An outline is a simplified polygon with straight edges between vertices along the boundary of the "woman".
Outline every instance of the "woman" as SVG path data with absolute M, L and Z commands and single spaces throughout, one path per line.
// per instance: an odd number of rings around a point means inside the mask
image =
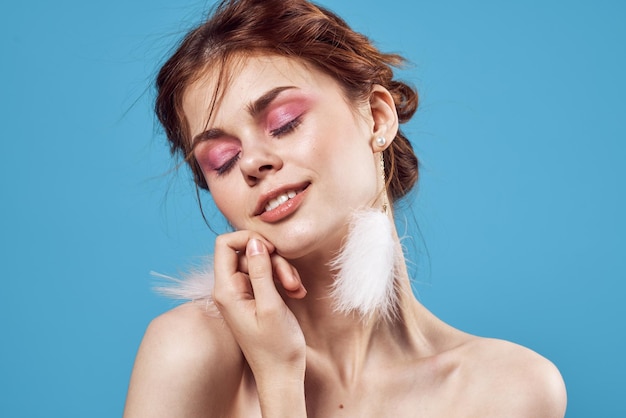
M 402 63 L 402 57 L 379 52 L 365 37 L 352 31 L 340 18 L 303 0 L 225 0 L 208 20 L 189 34 L 159 73 L 156 111 L 171 143 L 172 151 L 184 155 L 199 187 L 210 191 L 217 206 L 236 231 L 216 238 L 214 260 L 214 289 L 195 289 L 198 302 L 183 305 L 155 319 L 148 328 L 136 359 L 125 411 L 125 417 L 266 417 L 343 416 L 366 417 L 402 416 L 453 417 L 563 417 L 565 407 L 565 388 L 556 367 L 536 353 L 511 343 L 468 335 L 441 322 L 422 306 L 412 294 L 399 240 L 393 225 L 392 205 L 409 191 L 417 179 L 417 158 L 398 126 L 414 115 L 418 96 L 409 86 L 393 79 L 392 67 Z

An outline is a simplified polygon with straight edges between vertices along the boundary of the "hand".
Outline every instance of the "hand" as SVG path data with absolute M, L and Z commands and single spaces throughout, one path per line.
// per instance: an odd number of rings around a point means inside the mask
M 275 280 L 280 283 L 285 290 L 288 297 L 302 299 L 306 294 L 296 269 L 275 252 L 274 246 L 258 234 L 248 231 L 238 231 L 233 233 L 222 235 L 216 240 L 214 265 L 215 273 L 215 287 L 213 296 L 217 306 L 231 330 L 254 374 L 261 400 L 263 390 L 280 395 L 281 390 L 298 382 L 303 385 L 306 347 L 303 333 L 295 317 L 284 302 L 276 287 Z M 303 391 L 303 386 L 298 389 Z

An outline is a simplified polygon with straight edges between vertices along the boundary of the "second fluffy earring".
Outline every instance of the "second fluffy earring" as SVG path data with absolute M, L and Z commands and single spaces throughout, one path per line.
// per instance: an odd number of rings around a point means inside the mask
M 331 288 L 331 294 L 335 310 L 342 313 L 357 313 L 362 319 L 367 320 L 376 314 L 386 320 L 391 320 L 395 315 L 397 308 L 396 269 L 400 260 L 393 234 L 392 225 L 387 215 L 379 210 L 369 209 L 354 212 L 349 227 L 349 233 L 339 254 L 331 261 L 330 266 L 335 272 L 335 279 Z
M 382 194 L 382 211 L 378 208 L 371 208 L 355 211 L 350 220 L 348 235 L 338 255 L 331 261 L 330 266 L 335 272 L 335 279 L 331 288 L 331 295 L 336 311 L 344 313 L 358 313 L 365 321 L 376 314 L 384 320 L 391 320 L 395 316 L 398 300 L 398 291 L 396 284 L 397 268 L 403 263 L 400 247 L 396 241 L 392 223 L 388 214 L 388 200 L 385 184 L 384 159 L 381 151 L 380 166 L 383 187 Z

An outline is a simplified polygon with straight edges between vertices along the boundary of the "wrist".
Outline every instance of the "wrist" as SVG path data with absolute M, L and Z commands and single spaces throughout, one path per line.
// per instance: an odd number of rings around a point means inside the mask
M 290 370 L 289 373 L 273 373 L 256 380 L 258 393 L 263 417 L 268 418 L 284 418 L 306 417 L 306 410 L 304 390 L 304 370 Z

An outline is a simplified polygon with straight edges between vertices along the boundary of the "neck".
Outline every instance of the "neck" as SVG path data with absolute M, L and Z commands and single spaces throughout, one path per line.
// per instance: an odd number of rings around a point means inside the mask
M 302 260 L 292 261 L 299 273 L 308 292 L 303 300 L 284 299 L 298 320 L 307 341 L 309 362 L 315 363 L 315 368 L 322 368 L 337 374 L 337 378 L 347 386 L 359 380 L 367 368 L 371 359 L 382 355 L 394 358 L 405 358 L 407 348 L 417 355 L 427 355 L 430 351 L 424 331 L 430 328 L 427 323 L 431 316 L 413 296 L 406 270 L 403 263 L 397 278 L 398 304 L 396 314 L 392 319 L 385 319 L 375 314 L 364 319 L 357 312 L 347 313 L 336 312 L 329 290 L 335 277 L 328 265 L 331 257 L 318 256 Z

